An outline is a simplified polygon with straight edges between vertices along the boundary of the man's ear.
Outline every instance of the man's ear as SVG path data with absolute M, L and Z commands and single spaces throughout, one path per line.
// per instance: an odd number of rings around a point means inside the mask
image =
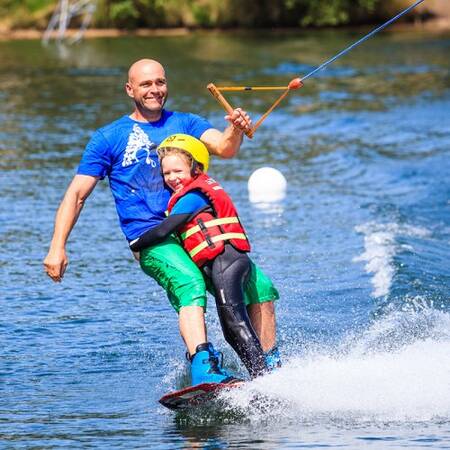
M 134 98 L 133 89 L 130 83 L 128 81 L 125 85 L 125 89 L 127 94 L 130 98 Z

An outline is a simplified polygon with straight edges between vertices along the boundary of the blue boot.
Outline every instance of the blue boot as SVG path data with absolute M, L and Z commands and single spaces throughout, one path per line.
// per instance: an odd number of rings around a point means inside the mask
M 270 350 L 264 354 L 267 367 L 270 372 L 274 371 L 276 369 L 281 367 L 282 363 L 281 364 L 281 359 L 277 345 Z
M 230 374 L 222 367 L 223 357 L 221 353 L 215 350 L 211 343 L 205 343 L 197 346 L 195 354 L 190 358 L 191 364 L 191 373 L 192 385 L 204 383 L 229 383 L 238 380 Z

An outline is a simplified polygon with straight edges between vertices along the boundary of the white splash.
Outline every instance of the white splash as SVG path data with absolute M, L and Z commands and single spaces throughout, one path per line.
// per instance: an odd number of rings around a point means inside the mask
M 390 288 L 395 274 L 394 257 L 403 250 L 413 250 L 408 246 L 398 244 L 397 239 L 398 236 L 410 236 L 425 237 L 429 235 L 429 231 L 423 228 L 406 225 L 401 225 L 394 223 L 381 224 L 374 222 L 368 222 L 368 223 L 355 227 L 356 232 L 364 234 L 364 252 L 352 260 L 356 262 L 366 261 L 365 268 L 367 273 L 373 274 L 371 282 L 374 288 L 372 295 L 374 297 L 381 297 L 389 294 Z
M 384 423 L 388 422 L 413 423 L 421 422 L 450 423 L 450 314 L 430 309 L 423 311 L 423 320 L 420 312 L 411 313 L 411 320 L 421 322 L 426 327 L 431 326 L 427 333 L 429 337 L 400 346 L 395 351 L 373 350 L 373 335 L 380 333 L 378 337 L 381 342 L 386 329 L 381 320 L 356 343 L 349 349 L 348 342 L 337 352 L 322 352 L 303 357 L 292 357 L 284 367 L 272 374 L 255 380 L 238 389 L 226 393 L 226 398 L 232 408 L 244 411 L 247 417 L 256 421 L 268 417 L 279 421 L 286 420 L 313 423 L 330 422 L 353 426 L 371 423 Z M 257 408 L 258 399 L 264 400 Z M 370 341 L 370 345 L 365 345 L 366 340 Z M 406 324 L 398 324 L 401 329 Z

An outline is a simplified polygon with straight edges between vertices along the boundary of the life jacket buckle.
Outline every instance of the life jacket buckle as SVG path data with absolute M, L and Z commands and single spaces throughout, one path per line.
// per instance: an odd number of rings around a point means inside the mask
M 200 230 L 205 238 L 205 240 L 210 248 L 215 248 L 216 246 L 214 242 L 212 240 L 208 232 L 208 228 L 206 226 L 204 222 L 201 218 L 198 218 L 197 221 Z

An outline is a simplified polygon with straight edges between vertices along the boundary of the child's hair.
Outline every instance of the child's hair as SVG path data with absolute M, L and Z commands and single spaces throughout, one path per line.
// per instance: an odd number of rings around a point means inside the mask
M 171 155 L 177 155 L 184 159 L 191 168 L 191 173 L 194 175 L 198 167 L 203 172 L 203 164 L 196 161 L 190 153 L 184 150 L 180 149 L 176 147 L 165 147 L 157 150 L 157 151 L 160 162 L 161 163 L 164 157 Z

